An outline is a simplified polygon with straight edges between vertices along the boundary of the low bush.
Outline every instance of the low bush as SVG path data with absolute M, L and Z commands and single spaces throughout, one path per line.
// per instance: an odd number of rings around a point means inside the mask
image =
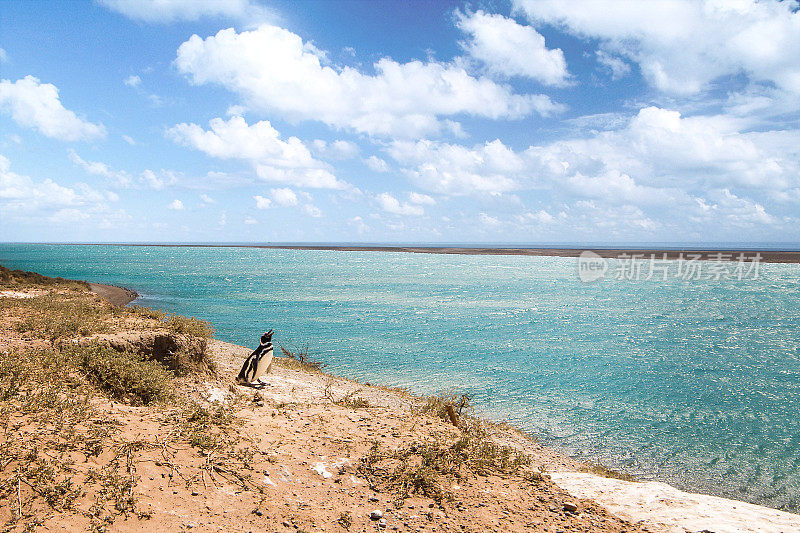
M 157 401 L 167 400 L 172 397 L 172 382 L 173 374 L 159 362 L 150 360 L 141 354 L 125 351 L 121 352 L 108 347 L 95 345 L 74 350 L 74 359 L 80 369 L 84 371 L 91 382 L 114 398 L 120 400 L 127 400 L 131 403 L 147 405 Z

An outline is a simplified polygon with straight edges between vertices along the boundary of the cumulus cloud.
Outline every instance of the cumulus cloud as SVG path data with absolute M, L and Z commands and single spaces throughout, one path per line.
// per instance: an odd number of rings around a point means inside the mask
M 716 0 L 673 0 L 654 2 L 625 2 L 617 0 L 597 0 L 590 2 L 564 2 L 560 0 L 514 0 L 514 5 L 534 23 L 552 25 L 579 37 L 599 40 L 606 50 L 637 63 L 643 75 L 654 87 L 670 93 L 686 95 L 699 92 L 720 77 L 745 73 L 752 81 L 770 83 L 794 94 L 800 94 L 800 56 L 796 52 L 800 47 L 800 14 L 795 1 L 763 0 L 743 0 L 727 2 Z
M 545 210 L 540 210 L 536 212 L 527 212 L 520 214 L 515 217 L 518 222 L 522 224 L 533 224 L 542 225 L 551 224 L 556 221 L 556 218 Z
M 364 160 L 364 162 L 368 167 L 375 172 L 382 173 L 388 172 L 390 170 L 388 165 L 386 161 L 378 157 L 374 156 L 371 156 Z
M 312 217 L 313 218 L 321 218 L 323 215 L 322 211 L 317 207 L 311 204 L 307 204 L 303 206 L 303 212 Z
M 479 212 L 478 219 L 482 225 L 489 227 L 496 227 L 501 225 L 500 221 L 497 217 L 491 216 L 485 213 Z
M 406 166 L 404 172 L 414 184 L 426 190 L 444 194 L 459 195 L 478 193 L 502 193 L 519 188 L 519 180 L 526 169 L 526 164 L 521 156 L 497 140 L 472 147 L 425 140 L 417 142 L 397 141 L 392 144 L 388 151 L 392 158 Z
M 138 87 L 141 83 L 141 78 L 137 75 L 130 75 L 122 82 L 126 85 L 132 87 Z
M 206 130 L 194 123 L 181 123 L 168 130 L 167 134 L 175 141 L 219 159 L 236 159 L 246 161 L 253 165 L 258 176 L 266 181 L 287 183 L 302 187 L 337 189 L 347 188 L 348 184 L 337 179 L 322 162 L 314 159 L 306 145 L 296 137 L 290 137 L 285 141 L 281 139 L 280 134 L 267 120 L 248 125 L 242 117 L 235 116 L 226 121 L 218 117 L 210 121 L 210 130 Z
M 38 78 L 27 76 L 14 82 L 7 80 L 0 80 L 0 111 L 9 115 L 18 125 L 36 129 L 45 136 L 65 141 L 85 141 L 105 137 L 106 131 L 102 124 L 95 124 L 84 120 L 63 106 L 59 98 L 59 91 L 53 84 L 42 84 Z
M 176 199 L 168 205 L 168 209 L 177 211 L 184 210 L 184 205 L 182 201 L 178 199 Z
M 409 195 L 409 201 L 416 204 L 431 205 L 435 205 L 436 201 L 431 196 L 415 192 L 411 192 Z
M 789 203 L 800 203 L 800 130 L 753 132 L 742 128 L 747 124 L 725 116 L 683 116 L 677 111 L 650 106 L 641 110 L 621 127 L 515 151 L 498 140 L 470 147 L 427 140 L 415 142 L 396 141 L 386 149 L 414 184 L 424 190 L 447 195 L 472 195 L 484 199 L 524 190 L 542 191 L 549 199 L 574 207 L 566 212 L 571 219 L 589 222 L 612 211 L 629 214 L 642 232 L 676 226 L 680 220 L 686 223 L 700 222 L 720 227 L 777 225 L 785 220 L 770 212 L 766 199 Z M 520 225 L 545 224 L 561 218 L 545 210 L 520 213 L 515 219 Z
M 268 198 L 258 195 L 253 197 L 256 202 L 256 209 L 269 209 L 272 205 L 272 200 Z
M 270 191 L 272 197 L 276 204 L 283 206 L 295 206 L 298 204 L 298 200 L 297 196 L 293 190 L 288 188 L 275 188 Z
M 724 116 L 706 116 L 684 117 L 677 111 L 648 106 L 641 110 L 620 129 L 595 133 L 589 137 L 566 139 L 516 152 L 498 140 L 471 147 L 427 140 L 418 142 L 396 141 L 388 149 L 388 153 L 400 164 L 411 181 L 424 190 L 453 195 L 476 194 L 496 194 L 525 189 L 548 188 L 586 197 L 641 203 L 663 203 L 680 195 L 680 191 L 702 191 L 716 188 L 741 187 L 756 190 L 783 190 L 800 185 L 800 130 L 787 130 L 776 132 L 741 132 L 741 122 Z
M 169 23 L 181 20 L 187 20 L 192 21 L 207 17 L 221 17 L 252 22 L 269 20 L 272 16 L 267 9 L 257 3 L 250 0 L 98 0 L 102 5 L 127 17 L 132 19 L 150 23 Z
M 42 213 L 46 219 L 54 222 L 60 219 L 65 220 L 78 214 L 87 217 L 99 213 L 109 211 L 108 203 L 119 201 L 119 197 L 114 192 L 98 190 L 82 183 L 77 183 L 70 186 L 63 186 L 50 179 L 36 181 L 30 177 L 14 173 L 10 168 L 10 161 L 0 154 L 0 215 L 16 214 L 23 217 L 29 217 L 31 213 Z
M 315 120 L 339 128 L 346 128 L 371 135 L 410 137 L 437 133 L 446 125 L 439 118 L 463 113 L 493 119 L 517 119 L 536 113 L 548 115 L 563 109 L 544 95 L 518 95 L 508 86 L 498 84 L 486 78 L 473 77 L 457 64 L 414 61 L 399 63 L 388 58 L 381 59 L 374 64 L 375 74 L 368 74 L 348 66 L 339 69 L 327 64 L 326 54 L 287 29 L 263 24 L 257 29 L 238 33 L 231 27 L 205 39 L 194 35 L 179 47 L 175 64 L 195 84 L 216 83 L 240 95 L 250 108 L 269 113 L 278 113 L 291 120 Z
M 143 185 L 154 190 L 161 190 L 168 186 L 174 185 L 179 182 L 179 176 L 176 172 L 162 169 L 157 172 L 147 169 L 143 171 L 137 176 L 126 171 L 114 169 L 105 163 L 97 161 L 88 161 L 79 156 L 75 151 L 70 149 L 68 155 L 70 161 L 90 174 L 103 177 L 108 179 L 111 185 L 122 188 L 135 188 Z
M 379 206 L 386 212 L 399 215 L 406 215 L 419 216 L 424 214 L 424 208 L 419 205 L 415 205 L 407 202 L 401 202 L 396 198 L 387 192 L 380 194 L 376 197 Z
M 481 11 L 469 14 L 457 13 L 457 27 L 469 36 L 469 39 L 461 44 L 465 51 L 473 58 L 483 63 L 491 72 L 507 76 L 518 76 L 527 77 L 548 85 L 561 86 L 565 85 L 570 76 L 562 49 L 547 49 L 545 42 L 545 38 L 532 27 L 519 24 L 514 20 L 498 14 L 489 14 Z
M 330 159 L 335 159 L 342 160 L 351 159 L 357 156 L 359 152 L 359 147 L 354 143 L 348 141 L 340 140 L 329 142 L 317 139 L 312 142 L 311 146 L 315 154 L 320 157 Z
M 596 60 L 611 74 L 612 80 L 618 80 L 629 74 L 631 70 L 630 65 L 621 58 L 602 50 L 596 50 Z

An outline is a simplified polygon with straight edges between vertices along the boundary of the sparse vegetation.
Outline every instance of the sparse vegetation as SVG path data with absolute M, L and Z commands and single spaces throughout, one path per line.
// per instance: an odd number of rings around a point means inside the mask
M 482 421 L 468 416 L 460 416 L 459 437 L 454 439 L 443 436 L 424 442 L 416 442 L 392 451 L 382 451 L 376 440 L 369 453 L 360 461 L 359 472 L 373 484 L 382 485 L 396 493 L 401 500 L 415 494 L 429 497 L 440 503 L 452 497 L 444 487 L 442 481 L 460 480 L 469 473 L 487 475 L 493 472 L 507 474 L 517 473 L 521 467 L 529 464 L 530 460 L 525 454 L 511 447 L 496 444 Z M 468 408 L 468 396 L 443 395 L 429 398 L 421 411 L 450 421 L 446 406 L 455 399 L 459 405 L 459 414 Z
M 59 339 L 83 336 L 109 331 L 109 326 L 106 320 L 112 316 L 110 312 L 84 294 L 71 292 L 62 293 L 52 291 L 45 294 L 31 298 L 12 300 L 0 300 L 0 308 L 9 308 L 13 307 L 21 312 L 21 320 L 14 325 L 14 331 L 21 333 L 25 333 L 37 338 L 46 339 L 52 343 Z
M 96 399 L 101 394 L 132 405 L 162 404 L 166 423 L 173 425 L 167 440 L 213 450 L 217 455 L 205 458 L 196 475 L 187 477 L 187 483 L 200 478 L 203 467 L 212 475 L 232 476 L 240 484 L 246 477 L 242 473 L 252 461 L 252 452 L 235 446 L 241 440 L 231 429 L 236 420 L 230 407 L 186 405 L 176 394 L 175 373 L 165 365 L 177 365 L 183 373 L 213 366 L 204 347 L 214 331 L 207 322 L 137 307 L 126 308 L 114 307 L 89 292 L 85 283 L 0 268 L 0 287 L 28 292 L 33 298 L 0 298 L 0 314 L 15 334 L 30 340 L 21 347 L 0 352 L 0 506 L 9 509 L 7 528 L 33 529 L 50 512 L 69 512 L 87 518 L 92 531 L 104 531 L 120 515 L 147 518 L 136 506 L 136 463 L 142 451 L 159 448 L 169 455 L 167 442 L 128 441 L 121 439 L 118 423 L 98 410 Z M 200 337 L 199 341 L 181 344 L 198 348 L 190 354 L 172 353 L 161 362 L 153 351 L 133 342 L 123 350 L 84 337 L 114 331 L 151 331 L 157 329 L 188 339 Z M 97 466 L 87 467 L 90 457 Z
M 209 322 L 193 317 L 185 317 L 180 315 L 171 314 L 164 317 L 164 322 L 167 328 L 174 333 L 188 335 L 200 338 L 209 338 L 213 337 L 214 332 L 213 328 Z
M 344 529 L 349 530 L 352 524 L 352 516 L 350 512 L 351 511 L 347 511 L 342 513 L 337 520 L 337 523 L 343 527 Z
M 85 373 L 90 381 L 114 398 L 136 405 L 146 405 L 158 401 L 164 401 L 172 397 L 172 373 L 157 361 L 150 360 L 141 354 L 125 351 L 120 352 L 105 346 L 93 345 L 88 347 L 71 350 L 67 352 Z
M 58 287 L 64 289 L 88 290 L 89 286 L 85 281 L 70 280 L 59 277 L 48 277 L 34 272 L 30 272 L 19 270 L 12 270 L 0 265 L 0 284 L 12 288 L 23 288 L 35 286 Z
M 280 346 L 283 358 L 277 358 L 277 364 L 284 368 L 296 370 L 302 370 L 320 372 L 326 365 L 321 362 L 309 359 L 308 346 L 306 345 L 301 348 L 297 348 L 292 351 L 283 346 Z

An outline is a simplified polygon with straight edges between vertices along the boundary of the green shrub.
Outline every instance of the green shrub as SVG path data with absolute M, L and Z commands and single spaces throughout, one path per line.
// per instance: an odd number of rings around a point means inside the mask
M 191 317 L 186 317 L 179 315 L 171 314 L 165 319 L 165 323 L 168 329 L 175 333 L 188 335 L 203 338 L 209 338 L 213 336 L 214 330 L 211 324 L 207 321 Z
M 108 347 L 95 345 L 78 349 L 74 352 L 76 361 L 80 369 L 87 373 L 87 377 L 98 387 L 117 399 L 127 399 L 134 404 L 148 404 L 158 401 L 163 401 L 172 397 L 172 373 L 157 361 L 148 360 L 144 355 L 125 351 L 120 352 Z

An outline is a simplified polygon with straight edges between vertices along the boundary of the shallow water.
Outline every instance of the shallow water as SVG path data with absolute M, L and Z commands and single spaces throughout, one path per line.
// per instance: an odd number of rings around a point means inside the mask
M 0 263 L 8 267 L 129 287 L 144 295 L 137 303 L 213 321 L 219 339 L 254 347 L 264 329 L 275 328 L 275 341 L 289 346 L 309 345 L 310 352 L 334 373 L 375 383 L 406 386 L 424 394 L 452 388 L 471 393 L 484 416 L 514 423 L 574 456 L 594 459 L 647 479 L 664 480 L 680 488 L 740 499 L 792 511 L 800 511 L 800 352 L 797 345 L 800 328 L 798 265 L 763 264 L 759 279 L 617 281 L 612 278 L 586 285 L 578 280 L 575 258 L 434 255 L 379 252 L 300 251 L 239 248 L 200 248 L 21 245 L 0 244 Z

